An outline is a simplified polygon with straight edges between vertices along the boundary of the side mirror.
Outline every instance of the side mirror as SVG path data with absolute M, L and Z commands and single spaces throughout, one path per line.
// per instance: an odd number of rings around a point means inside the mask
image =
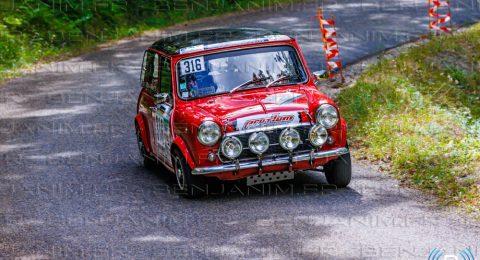
M 165 103 L 169 101 L 169 94 L 167 93 L 157 93 L 153 95 L 156 99 L 156 103 L 158 103 L 156 104 Z
M 321 71 L 316 71 L 312 73 L 317 81 L 318 80 L 324 79 L 328 77 L 328 74 L 326 70 L 319 70 Z

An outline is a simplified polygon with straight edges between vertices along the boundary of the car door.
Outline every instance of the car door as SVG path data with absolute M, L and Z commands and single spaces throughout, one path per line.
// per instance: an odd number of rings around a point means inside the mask
M 160 58 L 158 54 L 150 51 L 145 51 L 142 67 L 141 82 L 142 90 L 139 102 L 139 112 L 143 115 L 147 129 L 148 140 L 143 140 L 148 144 L 151 149 L 151 153 L 159 159 L 159 155 L 158 147 L 156 144 L 155 121 L 156 113 L 157 109 L 156 104 L 156 98 L 155 96 L 158 91 L 160 83 Z
M 172 140 L 171 121 L 174 104 L 173 103 L 171 60 L 167 57 L 160 56 L 159 63 L 160 61 L 160 82 L 157 94 L 156 105 L 155 122 L 156 144 L 160 159 L 167 165 L 171 166 L 171 156 L 170 151 Z

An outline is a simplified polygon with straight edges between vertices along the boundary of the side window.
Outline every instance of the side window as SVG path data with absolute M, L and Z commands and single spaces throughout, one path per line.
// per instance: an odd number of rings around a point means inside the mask
M 152 93 L 156 93 L 159 85 L 159 57 L 157 54 L 147 51 L 145 53 L 142 67 L 141 82 L 142 87 L 143 87 L 147 89 Z
M 159 56 L 158 54 L 154 54 L 153 71 L 153 78 L 150 88 L 154 93 L 157 93 L 160 81 L 159 74 Z
M 143 59 L 141 71 L 141 78 L 140 76 L 141 87 L 144 87 L 146 74 L 147 62 L 147 58 L 148 54 L 147 50 L 144 54 Z
M 160 80 L 161 80 L 160 87 L 160 92 L 169 94 L 169 99 L 168 103 L 172 104 L 172 80 L 171 65 L 171 61 L 170 59 L 165 57 L 161 57 L 161 73 Z

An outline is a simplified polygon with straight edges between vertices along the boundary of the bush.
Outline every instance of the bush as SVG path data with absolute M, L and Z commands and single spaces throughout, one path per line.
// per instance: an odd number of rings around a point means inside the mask
M 0 65 L 7 66 L 13 66 L 17 60 L 20 54 L 21 49 L 20 46 L 13 36 L 6 30 L 6 26 L 2 24 L 0 24 L 0 60 L 2 64 L 0 64 Z

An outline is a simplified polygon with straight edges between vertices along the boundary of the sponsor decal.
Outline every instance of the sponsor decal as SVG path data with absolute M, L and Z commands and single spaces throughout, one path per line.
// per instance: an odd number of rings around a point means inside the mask
M 283 93 L 279 93 L 268 96 L 264 99 L 262 101 L 263 103 L 268 104 L 275 104 L 280 105 L 289 104 L 305 96 L 305 95 L 297 93 L 287 92 Z
M 264 114 L 245 117 L 237 119 L 237 130 L 243 130 L 256 128 L 287 124 L 299 122 L 299 117 L 298 112 L 290 112 L 286 113 L 278 113 Z
M 181 54 L 210 49 L 219 48 L 237 45 L 248 44 L 265 42 L 281 40 L 288 40 L 291 38 L 290 37 L 283 35 L 269 35 L 259 38 L 254 38 L 250 39 L 240 40 L 226 42 L 203 45 L 192 46 L 184 48 L 179 49 L 179 53 Z

